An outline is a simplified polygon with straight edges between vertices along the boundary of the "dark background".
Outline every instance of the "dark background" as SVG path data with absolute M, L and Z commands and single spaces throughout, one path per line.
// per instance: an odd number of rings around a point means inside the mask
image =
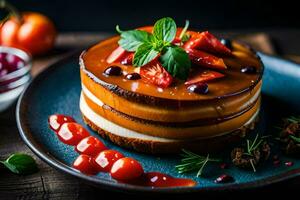
M 41 12 L 53 19 L 59 31 L 114 31 L 115 25 L 118 24 L 123 28 L 131 28 L 148 24 L 153 24 L 156 19 L 166 16 L 173 17 L 179 26 L 183 26 L 185 19 L 191 20 L 191 27 L 201 29 L 257 29 L 280 28 L 300 28 L 300 13 L 297 1 L 285 0 L 281 1 L 257 0 L 224 0 L 220 1 L 214 0 L 200 0 L 196 1 L 184 0 L 177 1 L 163 0 L 155 0 L 139 1 L 125 0 L 121 1 L 113 0 L 56 0 L 9 0 L 21 10 L 29 10 Z

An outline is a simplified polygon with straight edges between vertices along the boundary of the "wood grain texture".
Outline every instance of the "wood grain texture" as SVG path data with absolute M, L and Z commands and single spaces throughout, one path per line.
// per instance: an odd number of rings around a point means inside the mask
M 120 197 L 124 198 L 124 195 L 117 192 L 105 191 L 86 184 L 75 178 L 57 171 L 49 166 L 34 155 L 22 141 L 17 130 L 15 119 L 15 104 L 7 110 L 0 114 L 0 158 L 4 159 L 14 152 L 24 152 L 33 156 L 37 161 L 39 168 L 39 172 L 35 174 L 26 176 L 21 176 L 15 175 L 9 172 L 4 168 L 0 166 L 0 199 L 87 199 L 99 199 L 106 195 L 114 197 Z M 52 63 L 67 55 L 68 53 L 85 48 L 108 36 L 110 34 L 98 34 L 78 33 L 76 34 L 63 34 L 58 37 L 56 48 L 47 55 L 34 59 L 32 74 L 35 76 Z M 262 33 L 257 33 L 253 35 L 239 36 L 239 33 L 234 32 L 229 34 L 233 35 L 246 42 L 253 44 L 256 49 L 269 53 L 277 53 L 271 42 L 269 35 Z M 300 179 L 293 179 L 293 180 L 263 188 L 259 191 L 267 193 L 276 190 L 299 188 L 300 184 Z M 300 55 L 300 40 L 298 40 L 299 53 Z M 290 38 L 295 38 L 293 31 Z M 177 198 L 184 198 L 180 195 L 177 195 Z M 220 33 L 220 35 L 229 35 L 225 33 Z M 290 41 L 290 43 L 295 43 L 295 41 Z M 280 35 L 276 32 L 278 38 Z M 159 197 L 165 197 L 163 194 Z M 183 197 L 187 198 L 188 194 Z M 281 36 L 286 38 L 286 35 Z M 238 198 L 239 193 L 236 193 Z

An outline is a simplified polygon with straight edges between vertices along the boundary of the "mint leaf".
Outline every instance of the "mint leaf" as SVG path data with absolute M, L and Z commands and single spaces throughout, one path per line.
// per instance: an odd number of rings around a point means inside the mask
M 167 17 L 168 18 L 163 18 L 159 20 L 155 23 L 153 31 L 154 37 L 158 40 L 163 41 L 169 43 L 171 43 L 174 39 L 175 38 L 177 29 L 175 21 L 171 18 Z
M 165 52 L 161 55 L 160 59 L 161 63 L 166 70 L 174 77 L 176 77 L 183 80 L 186 80 L 189 74 L 189 73 L 191 66 L 191 62 L 188 55 L 182 48 L 175 46 L 165 47 Z
M 148 32 L 140 30 L 132 30 L 128 31 L 122 31 L 121 34 L 121 38 L 118 42 L 119 45 L 124 49 L 132 52 L 136 51 L 138 47 L 142 44 L 146 43 L 150 43 L 150 35 Z
M 297 143 L 300 143 L 300 138 L 298 137 L 292 136 L 294 135 L 289 135 L 289 137 Z
M 7 168 L 12 172 L 18 174 L 23 174 L 21 175 L 30 174 L 37 172 L 38 170 L 35 160 L 30 156 L 25 154 L 19 153 L 15 153 L 17 154 L 12 154 L 9 158 L 4 161 L 1 161 L 4 165 Z
M 152 44 L 147 43 L 143 43 L 145 44 L 140 45 L 137 49 L 134 56 L 133 62 L 133 66 L 135 66 L 139 67 L 144 65 L 148 63 L 153 60 L 153 59 L 157 57 L 158 53 L 155 49 L 154 51 Z

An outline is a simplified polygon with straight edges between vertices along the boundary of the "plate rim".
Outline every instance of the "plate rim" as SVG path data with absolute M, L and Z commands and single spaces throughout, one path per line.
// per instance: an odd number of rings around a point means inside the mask
M 23 123 L 26 121 L 24 118 L 25 113 L 23 113 L 26 106 L 26 99 L 37 82 L 49 73 L 59 67 L 65 66 L 63 64 L 73 59 L 78 59 L 80 52 L 75 51 L 50 65 L 44 70 L 32 79 L 20 96 L 17 103 L 16 110 L 16 118 L 17 126 L 21 138 L 33 153 L 43 161 L 52 167 L 69 175 L 75 176 L 77 178 L 102 188 L 110 190 L 119 190 L 125 192 L 170 193 L 170 194 L 187 193 L 198 192 L 221 191 L 252 189 L 270 185 L 276 183 L 296 177 L 300 175 L 300 168 L 296 169 L 288 170 L 281 174 L 246 183 L 235 183 L 225 184 L 221 186 L 199 187 L 181 187 L 159 188 L 132 185 L 121 183 L 111 181 L 94 176 L 89 176 L 76 171 L 76 170 L 60 161 L 46 151 L 34 140 L 29 138 L 33 135 L 27 123 Z M 284 59 L 261 53 L 259 53 L 267 57 L 279 59 L 290 63 L 290 61 Z

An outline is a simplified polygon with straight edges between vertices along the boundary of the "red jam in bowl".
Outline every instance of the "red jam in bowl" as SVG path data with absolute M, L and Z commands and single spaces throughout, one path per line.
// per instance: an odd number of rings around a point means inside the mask
M 31 57 L 25 52 L 19 49 L 7 47 L 0 46 L 0 112 L 4 110 L 10 106 L 14 102 L 24 89 L 31 79 L 30 71 L 32 66 L 31 63 Z

